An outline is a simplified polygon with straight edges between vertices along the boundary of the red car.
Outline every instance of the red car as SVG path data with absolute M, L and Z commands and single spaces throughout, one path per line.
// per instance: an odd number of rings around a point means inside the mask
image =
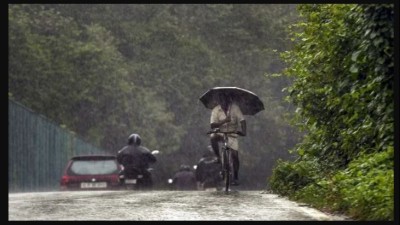
M 60 190 L 64 191 L 67 190 L 101 190 L 120 189 L 119 176 L 119 172 L 121 168 L 116 159 L 116 156 L 108 155 L 86 155 L 84 156 L 76 156 L 71 158 L 68 163 L 61 178 L 60 185 Z

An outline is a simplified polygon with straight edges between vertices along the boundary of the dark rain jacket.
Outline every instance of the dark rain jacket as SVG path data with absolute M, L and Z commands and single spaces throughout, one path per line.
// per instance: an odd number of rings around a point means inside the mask
M 195 175 L 192 171 L 188 170 L 180 170 L 174 175 L 173 180 L 173 184 L 174 184 L 176 189 L 179 190 L 194 190 L 197 188 L 196 184 L 196 180 Z
M 154 163 L 157 161 L 155 155 L 151 154 L 150 150 L 145 147 L 141 146 L 128 145 L 118 151 L 117 156 L 117 161 L 124 166 L 125 170 L 129 170 L 135 168 L 136 168 L 143 171 L 143 170 L 147 170 L 148 167 L 149 169 L 149 164 Z
M 221 165 L 215 161 L 215 157 L 204 157 L 199 160 L 199 161 L 197 165 L 196 172 L 196 178 L 199 182 L 204 184 L 206 188 L 207 187 L 212 187 L 216 186 L 220 178 L 220 177 L 219 173 L 221 169 Z

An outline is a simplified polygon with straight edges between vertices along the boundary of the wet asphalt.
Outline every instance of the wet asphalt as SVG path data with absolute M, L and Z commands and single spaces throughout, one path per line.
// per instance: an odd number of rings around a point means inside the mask
M 274 194 L 269 194 L 262 191 L 233 191 L 228 194 L 222 191 L 211 190 L 207 191 L 127 191 L 84 191 L 13 193 L 9 193 L 9 209 L 8 219 L 13 221 L 22 220 L 116 220 L 151 221 L 187 221 L 191 220 L 208 221 L 218 220 L 233 221 L 335 221 L 350 220 L 344 216 L 328 214 L 292 201 Z

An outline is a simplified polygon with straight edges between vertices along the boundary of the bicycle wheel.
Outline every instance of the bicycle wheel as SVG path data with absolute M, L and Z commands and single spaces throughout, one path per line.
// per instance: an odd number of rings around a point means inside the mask
M 231 162 L 230 155 L 230 151 L 227 149 L 225 149 L 223 155 L 223 164 L 224 178 L 225 188 L 225 192 L 228 192 L 230 188 L 231 176 L 231 168 L 230 166 Z

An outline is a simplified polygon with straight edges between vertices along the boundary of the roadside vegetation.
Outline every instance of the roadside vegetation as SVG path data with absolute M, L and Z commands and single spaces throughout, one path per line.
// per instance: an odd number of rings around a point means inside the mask
M 276 193 L 287 196 L 291 199 L 304 202 L 324 210 L 344 213 L 358 220 L 394 220 L 394 35 L 394 16 L 393 5 L 310 5 L 299 6 L 301 21 L 291 27 L 292 40 L 295 44 L 293 50 L 280 54 L 288 66 L 282 74 L 295 78 L 294 83 L 286 89 L 288 95 L 287 100 L 293 103 L 296 107 L 292 123 L 300 128 L 305 134 L 304 139 L 290 151 L 299 157 L 293 161 L 279 160 L 269 180 L 270 188 Z

